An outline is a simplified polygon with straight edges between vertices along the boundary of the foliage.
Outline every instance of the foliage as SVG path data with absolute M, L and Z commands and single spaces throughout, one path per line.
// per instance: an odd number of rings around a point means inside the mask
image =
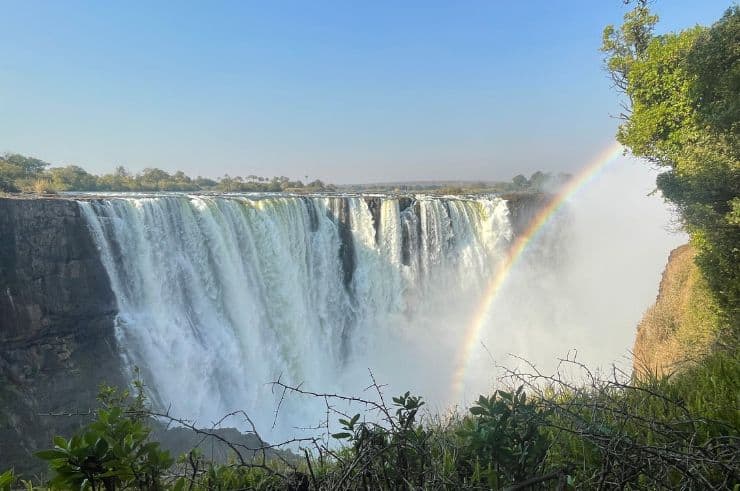
M 274 383 L 284 394 L 317 397 L 327 402 L 327 414 L 338 414 L 341 430 L 332 434 L 330 441 L 317 438 L 254 446 L 230 444 L 234 455 L 228 464 L 210 462 L 196 449 L 174 460 L 149 439 L 151 415 L 185 425 L 204 439 L 221 437 L 147 408 L 139 383 L 135 398 L 106 387 L 101 393 L 101 406 L 94 421 L 69 440 L 56 436 L 54 448 L 38 453 L 49 462 L 54 475 L 46 485 L 53 489 L 225 489 L 523 489 L 536 486 L 584 489 L 611 488 L 723 489 L 740 481 L 740 415 L 736 409 L 740 390 L 740 361 L 733 353 L 717 352 L 689 369 L 664 378 L 646 377 L 638 381 L 623 380 L 617 373 L 612 379 L 600 379 L 574 360 L 563 360 L 569 368 L 581 369 L 588 384 L 573 384 L 556 373 L 545 376 L 532 367 L 532 372 L 509 371 L 511 390 L 497 390 L 490 396 L 481 396 L 464 415 L 454 413 L 445 418 L 427 418 L 422 398 L 406 393 L 392 399 L 391 407 L 385 405 L 381 388 L 372 380 L 378 398 L 368 400 L 332 394 L 313 393 L 278 382 Z M 350 416 L 343 413 L 349 403 L 363 405 L 367 410 Z M 15 478 L 10 471 L 0 475 L 0 490 Z M 284 445 L 292 445 L 293 453 L 266 453 Z M 295 453 L 297 443 L 303 455 Z
M 80 167 L 74 165 L 70 165 L 65 167 L 58 167 L 50 169 L 48 173 L 50 174 L 52 183 L 55 188 L 61 191 L 75 190 L 96 189 L 97 185 L 97 177 L 90 174 Z
M 171 174 L 159 168 L 147 168 L 134 175 L 122 166 L 117 166 L 112 173 L 97 175 L 89 173 L 78 165 L 54 166 L 37 159 L 16 154 L 6 154 L 0 157 L 0 192 L 13 193 L 20 191 L 39 194 L 56 191 L 67 192 L 76 191 L 89 192 L 93 191 L 114 192 L 157 192 L 164 191 L 187 192 L 197 191 L 220 192 L 286 192 L 299 193 L 336 191 L 337 187 L 317 179 L 306 183 L 283 176 L 268 178 L 250 174 L 246 177 L 225 175 L 216 179 L 199 176 L 193 178 L 180 171 Z M 522 175 L 516 176 L 511 182 L 442 184 L 406 184 L 397 186 L 381 185 L 355 185 L 342 188 L 351 191 L 411 191 L 458 195 L 463 194 L 523 192 L 541 192 L 554 189 L 566 182 L 572 176 L 564 173 L 555 174 L 536 171 L 528 178 Z
M 721 310 L 704 277 L 694 262 L 695 250 L 687 243 L 671 253 L 660 284 L 660 292 L 655 304 L 646 311 L 638 327 L 633 356 L 634 375 L 641 378 L 643 374 L 661 376 L 670 374 L 698 362 L 726 340 L 720 338 L 722 325 Z
M 572 481 L 584 489 L 609 488 L 723 489 L 732 487 L 740 478 L 740 422 L 737 411 L 737 396 L 740 392 L 740 363 L 734 355 L 718 352 L 692 368 L 670 377 L 646 379 L 635 383 L 624 382 L 616 378 L 609 380 L 592 379 L 590 384 L 577 386 L 555 379 L 538 375 L 528 378 L 525 383 L 532 388 L 552 414 L 544 423 L 552 440 L 547 459 L 550 465 L 574 465 L 569 469 Z M 547 389 L 537 389 L 535 383 L 548 382 Z
M 462 447 L 469 462 L 481 462 L 487 465 L 490 485 L 497 488 L 504 483 L 516 483 L 541 472 L 548 445 L 547 439 L 540 431 L 541 421 L 547 416 L 540 406 L 533 401 L 528 401 L 522 385 L 513 392 L 498 390 L 491 397 L 480 396 L 477 402 L 469 409 L 470 415 L 463 419 L 461 427 L 458 432 L 462 439 Z
M 42 178 L 38 178 L 24 187 L 24 189 L 30 189 L 33 193 L 38 194 L 54 194 L 56 191 L 52 184 L 48 179 Z
M 169 453 L 159 448 L 159 443 L 148 441 L 150 430 L 143 417 L 144 397 L 139 385 L 139 392 L 130 405 L 125 405 L 128 393 L 120 394 L 109 387 L 101 392 L 102 407 L 97 414 L 97 418 L 79 433 L 68 440 L 60 436 L 54 437 L 54 448 L 36 453 L 38 457 L 47 461 L 54 475 L 49 484 L 52 488 L 85 490 L 146 489 L 154 490 L 161 487 L 161 475 L 174 463 Z
M 13 485 L 14 480 L 14 474 L 12 469 L 4 472 L 0 474 L 0 491 L 10 491 Z
M 217 180 L 202 177 L 192 178 L 180 170 L 172 174 L 157 168 L 147 168 L 134 175 L 121 166 L 116 167 L 113 173 L 96 176 L 75 165 L 49 168 L 50 164 L 37 159 L 16 154 L 0 155 L 0 192 L 17 192 L 21 191 L 42 194 L 54 191 L 111 191 L 118 192 L 135 191 L 146 192 L 169 191 L 274 192 L 286 191 L 293 192 L 314 192 L 334 189 L 333 185 L 327 185 L 318 179 L 306 184 L 299 180 L 294 181 L 284 176 L 267 178 L 251 175 L 247 177 L 225 175 Z
M 636 8 L 625 15 L 623 25 L 618 29 L 611 25 L 607 26 L 603 33 L 602 50 L 610 54 L 606 64 L 615 86 L 625 91 L 628 86 L 628 76 L 634 63 L 646 50 L 652 37 L 653 29 L 659 18 L 649 11 L 645 1 L 641 1 Z
M 665 198 L 675 204 L 698 252 L 697 261 L 724 313 L 724 323 L 732 328 L 731 336 L 737 336 L 740 319 L 740 222 L 737 218 L 740 198 L 740 145 L 738 141 L 740 116 L 740 7 L 732 6 L 712 28 L 697 27 L 658 36 L 651 34 L 658 18 L 649 12 L 644 1 L 625 16 L 625 22 L 619 30 L 610 25 L 605 29 L 602 50 L 607 54 L 606 66 L 616 85 L 628 98 L 617 137 L 632 153 L 664 168 L 656 183 Z
M 312 473 L 312 486 L 318 489 L 499 489 L 528 482 L 537 483 L 566 478 L 563 467 L 558 467 L 543 475 L 549 441 L 540 428 L 548 417 L 539 400 L 526 398 L 523 387 L 509 391 L 497 391 L 489 397 L 481 396 L 465 415 L 452 414 L 448 418 L 425 420 L 420 416 L 423 403 L 422 399 L 407 392 L 393 399 L 392 407 L 386 407 L 381 389 L 373 380 L 373 385 L 378 395 L 377 400 L 366 400 L 329 394 L 317 394 L 277 382 L 286 392 L 322 398 L 327 402 L 327 411 L 341 414 L 330 401 L 362 404 L 371 409 L 367 413 L 340 417 L 341 431 L 331 436 L 349 444 L 338 452 L 329 447 L 319 447 L 319 457 L 309 469 L 326 460 L 322 453 L 329 456 L 329 465 L 323 465 L 321 474 Z

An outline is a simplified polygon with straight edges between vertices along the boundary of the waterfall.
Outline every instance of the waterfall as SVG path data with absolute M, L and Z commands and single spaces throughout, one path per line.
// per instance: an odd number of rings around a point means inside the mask
M 155 404 L 206 424 L 235 409 L 245 409 L 262 428 L 272 426 L 276 397 L 268 383 L 278 378 L 322 391 L 352 391 L 367 386 L 367 368 L 381 371 L 387 382 L 421 383 L 443 385 L 455 354 L 445 347 L 454 346 L 470 311 L 513 237 L 506 202 L 496 197 L 461 198 L 372 196 L 224 196 L 155 195 L 151 196 L 98 198 L 78 201 L 108 273 L 118 305 L 116 333 L 126 366 L 139 368 Z M 321 417 L 320 407 L 289 401 L 281 409 L 279 427 L 306 426 Z M 409 362 L 417 348 L 426 354 Z

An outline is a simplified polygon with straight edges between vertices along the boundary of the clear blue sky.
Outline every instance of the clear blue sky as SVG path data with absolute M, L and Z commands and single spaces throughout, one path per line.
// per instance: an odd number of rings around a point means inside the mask
M 95 173 L 108 172 L 118 163 L 136 171 L 149 166 L 207 176 L 260 174 L 320 178 L 336 183 L 439 179 L 505 179 L 539 169 L 555 171 L 576 169 L 613 139 L 618 100 L 601 68 L 600 39 L 604 24 L 619 23 L 626 9 L 620 0 L 523 1 L 370 1 L 156 2 L 0 1 L 0 150 L 29 154 L 57 164 L 78 164 Z M 732 0 L 657 0 L 652 6 L 661 16 L 660 31 L 710 23 L 719 18 Z

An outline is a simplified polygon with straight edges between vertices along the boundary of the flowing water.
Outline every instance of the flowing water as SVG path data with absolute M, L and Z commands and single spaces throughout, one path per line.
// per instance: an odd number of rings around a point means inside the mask
M 278 379 L 319 391 L 356 393 L 368 385 L 368 369 L 398 390 L 413 389 L 446 404 L 455 362 L 455 350 L 482 292 L 510 243 L 513 235 L 507 203 L 497 197 L 455 198 L 372 196 L 220 196 L 155 195 L 84 200 L 79 202 L 92 232 L 118 303 L 117 334 L 126 366 L 139 368 L 155 402 L 181 416 L 196 418 L 204 425 L 235 409 L 245 409 L 261 428 L 272 427 L 278 396 L 269 382 Z M 313 425 L 322 415 L 322 401 L 285 400 L 276 425 L 278 435 L 289 435 L 291 427 Z

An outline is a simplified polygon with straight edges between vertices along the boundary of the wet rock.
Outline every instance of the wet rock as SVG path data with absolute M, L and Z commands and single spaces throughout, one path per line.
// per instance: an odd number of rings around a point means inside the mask
M 84 413 L 95 406 L 98 387 L 102 382 L 120 386 L 124 380 L 114 334 L 115 301 L 108 278 L 76 201 L 60 199 L 0 199 L 0 443 L 0 462 L 4 467 L 15 466 L 16 472 L 28 475 L 46 467 L 44 463 L 34 457 L 33 452 L 50 446 L 52 436 L 56 434 L 69 435 L 87 421 L 87 416 L 46 416 L 58 413 Z

